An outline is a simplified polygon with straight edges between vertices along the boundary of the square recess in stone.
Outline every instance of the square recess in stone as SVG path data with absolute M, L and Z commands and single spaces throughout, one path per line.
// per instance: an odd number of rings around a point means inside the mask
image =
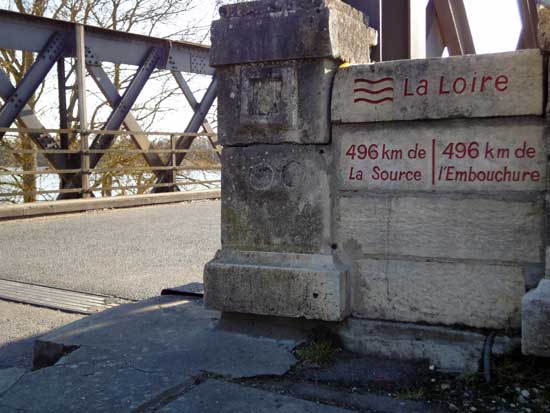
M 241 72 L 241 103 L 240 122 L 242 126 L 267 126 L 282 129 L 295 129 L 297 125 L 297 80 L 296 69 L 293 64 L 288 65 L 274 65 L 243 68 Z

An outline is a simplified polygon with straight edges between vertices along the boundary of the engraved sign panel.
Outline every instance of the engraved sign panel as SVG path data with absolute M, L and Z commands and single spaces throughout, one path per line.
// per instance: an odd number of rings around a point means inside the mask
M 334 139 L 338 142 L 339 162 L 338 169 L 340 188 L 344 190 L 405 191 L 500 191 L 504 190 L 519 191 L 543 191 L 546 185 L 546 151 L 544 135 L 544 120 L 532 117 L 520 119 L 505 118 L 499 119 L 424 121 L 370 124 L 366 125 L 342 125 L 334 128 Z
M 332 120 L 336 123 L 372 122 L 398 120 L 487 117 L 543 114 L 543 59 L 538 50 L 527 50 L 509 53 L 416 60 L 396 61 L 346 67 L 338 71 L 333 92 Z

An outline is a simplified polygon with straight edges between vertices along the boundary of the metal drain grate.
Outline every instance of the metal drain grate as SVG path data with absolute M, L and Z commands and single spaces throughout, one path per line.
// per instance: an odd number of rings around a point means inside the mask
M 91 294 L 55 288 L 32 284 L 0 279 L 0 299 L 21 303 L 30 304 L 65 311 L 83 314 L 91 314 L 105 310 L 119 305 L 129 301 L 111 297 Z

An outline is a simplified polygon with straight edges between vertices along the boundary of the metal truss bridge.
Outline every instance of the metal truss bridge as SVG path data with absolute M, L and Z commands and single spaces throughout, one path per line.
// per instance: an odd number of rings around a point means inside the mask
M 178 189 L 175 177 L 193 142 L 199 136 L 207 136 L 214 145 L 215 133 L 205 118 L 216 97 L 216 78 L 208 63 L 208 47 L 190 43 L 173 41 L 119 32 L 0 10 L 0 49 L 36 52 L 38 56 L 19 84 L 13 85 L 6 73 L 0 71 L 0 96 L 5 102 L 0 111 L 0 140 L 8 132 L 27 133 L 35 144 L 38 152 L 47 159 L 50 169 L 45 171 L 23 171 L 22 174 L 43 173 L 58 173 L 61 179 L 61 188 L 57 191 L 60 199 L 90 196 L 89 174 L 107 172 L 95 169 L 103 156 L 109 151 L 118 135 L 129 134 L 137 147 L 133 152 L 141 153 L 148 165 L 145 169 L 154 172 L 157 181 L 151 186 L 153 193 Z M 186 129 L 181 132 L 145 132 L 131 113 L 132 108 L 154 71 L 170 71 L 194 113 Z M 60 128 L 48 131 L 28 103 L 55 65 L 57 65 L 59 98 Z M 86 70 L 109 104 L 112 110 L 101 130 L 88 130 L 86 75 Z M 78 100 L 79 128 L 68 130 L 66 92 L 67 94 L 65 62 L 69 57 L 75 59 Z M 133 65 L 137 68 L 131 81 L 121 96 L 101 64 L 106 63 Z M 213 76 L 201 103 L 197 101 L 181 72 Z M 148 136 L 167 134 L 171 137 L 171 149 L 151 149 Z M 79 149 L 70 149 L 70 144 L 78 136 L 80 141 Z M 170 154 L 168 164 L 159 157 L 162 152 Z M 17 120 L 20 128 L 9 128 Z M 14 174 L 11 170 L 1 174 Z M 57 140 L 52 134 L 60 135 Z M 203 127 L 204 133 L 198 133 Z

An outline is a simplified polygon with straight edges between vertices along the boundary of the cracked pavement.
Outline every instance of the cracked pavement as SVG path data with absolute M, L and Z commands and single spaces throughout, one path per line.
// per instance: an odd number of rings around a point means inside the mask
M 76 350 L 63 357 L 53 366 L 24 374 L 0 399 L 0 404 L 11 409 L 33 412 L 86 411 L 134 411 L 161 394 L 190 381 L 204 373 L 229 380 L 260 376 L 283 375 L 297 362 L 291 351 L 297 344 L 296 340 L 274 339 L 263 337 L 252 337 L 218 328 L 219 313 L 203 309 L 201 300 L 191 301 L 173 297 L 157 297 L 143 302 L 121 306 L 67 325 L 40 337 L 39 345 L 56 343 L 65 346 L 79 346 Z
M 418 401 L 400 400 L 392 396 L 367 392 L 355 394 L 353 388 L 362 385 L 382 385 L 382 392 L 389 381 L 393 385 L 399 381 L 407 386 L 419 377 L 419 373 L 428 367 L 414 363 L 353 357 L 341 360 L 328 370 L 315 366 L 305 367 L 302 361 L 296 359 L 294 350 L 308 340 L 312 325 L 306 328 L 300 323 L 267 322 L 244 316 L 225 315 L 205 309 L 201 299 L 187 299 L 175 296 L 162 296 L 135 303 L 122 305 L 68 324 L 39 337 L 34 344 L 34 365 L 47 366 L 30 372 L 20 369 L 0 369 L 0 408 L 2 412 L 157 412 L 195 412 L 218 413 L 229 412 L 342 413 L 354 411 L 401 412 L 433 412 L 446 411 L 437 406 Z M 341 378 L 351 367 L 354 372 L 351 383 Z

